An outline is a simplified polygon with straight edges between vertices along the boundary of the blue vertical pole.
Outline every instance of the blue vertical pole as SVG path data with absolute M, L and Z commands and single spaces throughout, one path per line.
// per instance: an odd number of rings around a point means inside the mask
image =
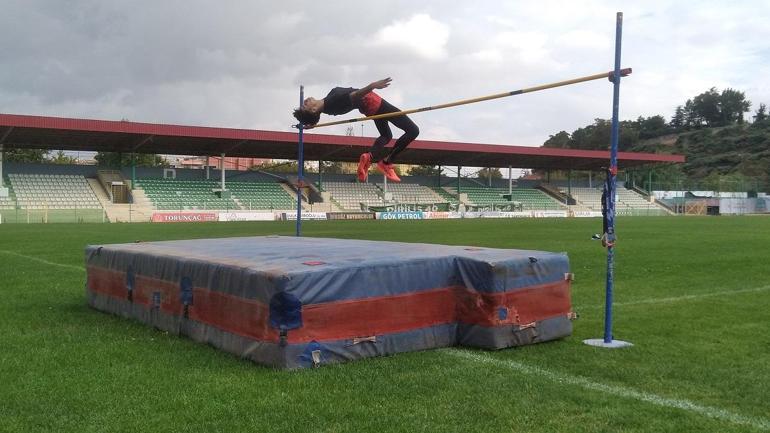
M 615 61 L 613 79 L 613 104 L 611 134 L 610 161 L 610 168 L 608 172 L 610 179 L 608 216 L 607 239 L 607 265 L 605 311 L 605 323 L 603 340 L 606 345 L 613 342 L 612 328 L 612 314 L 614 275 L 615 209 L 615 191 L 617 171 L 617 157 L 619 133 L 619 97 L 621 76 L 620 71 L 622 24 L 623 16 L 622 12 L 617 12 L 616 20 Z
M 296 227 L 296 236 L 301 237 L 301 226 L 302 222 L 301 218 L 302 206 L 302 198 L 301 189 L 304 182 L 303 180 L 304 164 L 304 153 L 303 130 L 303 124 L 300 122 L 298 126 L 298 165 L 297 188 L 297 198 L 298 196 L 297 204 Z M 304 86 L 300 86 L 300 94 L 299 105 L 301 108 L 304 100 Z

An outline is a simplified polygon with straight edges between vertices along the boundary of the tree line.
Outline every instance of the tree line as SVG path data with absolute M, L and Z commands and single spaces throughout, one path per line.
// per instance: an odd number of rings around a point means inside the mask
M 727 88 L 721 91 L 713 87 L 708 90 L 688 100 L 682 105 L 677 106 L 668 123 L 663 115 L 655 115 L 648 117 L 641 116 L 634 120 L 620 122 L 619 150 L 627 151 L 643 140 L 705 128 L 720 127 L 745 124 L 745 113 L 751 109 L 751 103 L 742 91 Z M 594 150 L 603 150 L 608 148 L 610 142 L 611 120 L 596 118 L 593 124 L 577 129 L 570 134 L 565 131 L 552 135 L 544 142 L 543 147 Z M 754 124 L 768 120 L 767 106 L 761 103 L 753 116 Z
M 94 158 L 99 166 L 118 168 L 119 167 L 129 167 L 133 165 L 149 167 L 166 167 L 170 165 L 164 158 L 159 155 L 153 154 L 138 154 L 107 152 L 97 152 Z M 4 160 L 8 162 L 34 163 L 55 164 L 77 164 L 77 158 L 66 154 L 63 150 L 51 151 L 44 149 L 11 149 L 4 152 Z

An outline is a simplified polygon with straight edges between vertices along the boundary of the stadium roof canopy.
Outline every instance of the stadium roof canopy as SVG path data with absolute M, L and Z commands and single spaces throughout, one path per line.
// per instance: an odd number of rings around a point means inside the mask
M 211 156 L 218 155 L 280 159 L 297 159 L 297 132 L 286 132 L 161 124 L 4 114 L 0 114 L 0 144 L 5 149 L 35 148 L 108 152 L 169 154 Z M 506 167 L 544 169 L 598 170 L 608 165 L 609 151 L 599 151 L 469 143 L 416 140 L 399 157 L 399 163 L 410 164 L 488 167 Z M 372 138 L 304 133 L 305 160 L 346 161 L 357 161 L 360 154 L 371 145 Z M 647 164 L 684 163 L 683 155 L 618 152 L 618 164 L 621 169 Z

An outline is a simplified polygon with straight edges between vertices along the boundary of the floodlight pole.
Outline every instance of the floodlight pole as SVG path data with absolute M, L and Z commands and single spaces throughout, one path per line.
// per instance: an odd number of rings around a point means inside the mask
M 606 232 L 604 236 L 604 242 L 607 248 L 607 266 L 605 304 L 605 318 L 603 339 L 592 339 L 584 340 L 585 344 L 599 347 L 616 348 L 631 346 L 632 344 L 627 342 L 613 339 L 612 330 L 612 312 L 614 281 L 614 268 L 615 220 L 616 211 L 615 206 L 617 168 L 617 158 L 619 134 L 619 97 L 621 76 L 620 69 L 622 28 L 623 14 L 619 11 L 616 15 L 616 31 L 614 72 L 611 78 L 613 85 L 613 99 L 609 170 L 607 172 L 607 185 L 605 189 L 607 206 L 605 218 L 606 226 Z
M 302 193 L 301 193 L 303 181 L 304 153 L 304 142 L 303 131 L 304 127 L 301 121 L 297 126 L 298 130 L 298 152 L 297 197 L 296 233 L 296 237 L 301 237 L 302 211 Z M 299 106 L 302 107 L 304 99 L 304 86 L 300 85 L 300 89 Z

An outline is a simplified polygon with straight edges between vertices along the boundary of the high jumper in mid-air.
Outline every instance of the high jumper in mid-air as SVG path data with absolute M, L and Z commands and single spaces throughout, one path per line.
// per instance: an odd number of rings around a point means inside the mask
M 392 79 L 388 77 L 371 83 L 363 88 L 351 88 L 335 87 L 322 100 L 311 97 L 304 99 L 302 106 L 294 110 L 294 117 L 305 126 L 311 127 L 319 122 L 321 113 L 332 115 L 342 115 L 356 109 L 366 116 L 372 116 L 401 111 L 375 93 L 373 89 L 383 89 L 389 86 Z M 375 162 L 377 167 L 389 180 L 397 182 L 401 181 L 394 169 L 395 158 L 401 152 L 419 135 L 419 127 L 406 115 L 399 115 L 385 118 L 373 119 L 379 134 L 370 149 L 360 156 L 357 173 L 359 182 L 366 182 L 371 164 Z M 384 151 L 385 146 L 392 138 L 392 133 L 389 122 L 405 132 L 397 140 L 389 152 Z

